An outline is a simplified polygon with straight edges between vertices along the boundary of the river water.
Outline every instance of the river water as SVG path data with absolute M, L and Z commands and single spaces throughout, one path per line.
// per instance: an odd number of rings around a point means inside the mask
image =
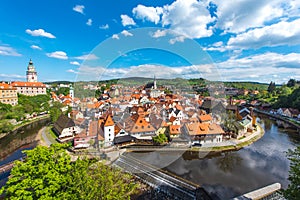
M 254 143 L 237 151 L 233 151 L 218 153 L 213 153 L 205 154 L 201 153 L 179 152 L 165 152 L 161 153 L 157 152 L 145 153 L 131 153 L 131 155 L 151 164 L 173 173 L 181 177 L 201 185 L 215 199 L 228 199 L 276 182 L 281 183 L 282 187 L 286 189 L 288 182 L 289 161 L 286 157 L 286 150 L 293 149 L 300 144 L 300 134 L 295 131 L 281 129 L 277 127 L 276 122 L 265 117 L 261 117 L 261 124 L 265 131 L 264 135 L 261 139 Z M 48 123 L 48 120 L 43 120 L 24 127 L 13 133 L 0 139 L 0 166 L 9 162 L 21 158 L 23 150 L 34 148 L 37 144 L 36 135 L 40 129 Z M 0 180 L 0 187 L 5 183 L 8 173 L 1 175 Z
M 265 131 L 264 135 L 261 139 L 254 143 L 237 151 L 233 151 L 218 153 L 213 153 L 205 154 L 196 152 L 192 153 L 188 152 L 183 153 L 179 152 L 171 152 L 131 153 L 131 155 L 137 158 L 163 169 L 171 172 L 177 175 L 200 185 L 210 194 L 213 199 L 229 199 L 254 190 L 276 182 L 280 183 L 284 189 L 288 186 L 288 181 L 289 161 L 286 156 L 287 149 L 293 149 L 300 144 L 300 134 L 295 131 L 289 130 L 284 130 L 277 127 L 276 122 L 267 118 L 261 118 L 261 124 Z
M 38 141 L 36 139 L 37 134 L 40 129 L 44 126 L 49 123 L 49 119 L 45 119 L 38 121 L 20 128 L 17 130 L 0 139 L 0 166 L 4 165 L 12 161 L 19 159 L 24 156 L 23 150 L 27 150 L 32 149 L 36 146 Z M 10 172 L 6 172 L 8 173 L 0 174 L 0 187 L 2 187 L 5 183 Z

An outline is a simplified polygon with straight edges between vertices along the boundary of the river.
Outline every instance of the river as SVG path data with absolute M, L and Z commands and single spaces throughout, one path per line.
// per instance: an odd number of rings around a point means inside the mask
M 261 117 L 261 124 L 265 131 L 264 135 L 261 139 L 254 143 L 237 151 L 233 151 L 218 153 L 211 153 L 207 154 L 199 153 L 164 152 L 160 153 L 156 152 L 148 153 L 131 153 L 131 155 L 186 179 L 201 185 L 215 199 L 228 199 L 276 182 L 281 183 L 282 187 L 286 189 L 288 182 L 289 161 L 286 157 L 286 150 L 295 148 L 300 142 L 300 134 L 294 131 L 281 129 L 277 127 L 276 122 L 265 117 Z M 0 139 L 0 148 L 1 152 L 0 165 L 4 164 L 21 157 L 23 150 L 35 148 L 37 141 L 35 140 L 37 132 L 49 121 L 43 120 L 24 127 Z M 2 174 L 0 183 L 4 183 L 9 173 Z
M 24 126 L 16 130 L 4 137 L 0 139 L 0 166 L 4 165 L 12 161 L 19 159 L 25 155 L 22 151 L 32 149 L 37 145 L 38 141 L 36 141 L 36 137 L 39 130 L 44 126 L 49 123 L 49 119 L 44 119 Z M 9 174 L 9 172 L 5 173 L 0 175 L 0 187 L 2 187 L 5 183 Z
M 285 188 L 288 186 L 288 181 L 289 161 L 286 156 L 287 149 L 293 149 L 300 144 L 300 135 L 296 131 L 277 128 L 276 122 L 265 117 L 261 117 L 261 124 L 265 131 L 264 135 L 261 139 L 254 143 L 237 151 L 233 151 L 218 153 L 213 153 L 205 154 L 196 152 L 190 153 L 171 152 L 129 153 L 135 157 L 158 167 L 171 172 L 177 175 L 200 185 L 210 194 L 213 199 L 229 199 L 270 184 L 278 182 Z

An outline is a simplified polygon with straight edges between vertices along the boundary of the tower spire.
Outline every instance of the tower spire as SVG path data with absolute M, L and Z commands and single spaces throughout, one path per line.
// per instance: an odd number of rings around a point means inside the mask
M 156 80 L 156 76 L 154 74 L 154 84 L 153 89 L 157 89 Z

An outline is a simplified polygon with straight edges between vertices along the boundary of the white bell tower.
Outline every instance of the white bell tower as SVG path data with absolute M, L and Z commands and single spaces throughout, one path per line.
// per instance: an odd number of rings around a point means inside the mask
M 27 81 L 28 82 L 37 82 L 37 71 L 36 73 L 35 68 L 31 59 L 30 59 L 27 69 L 26 73 Z

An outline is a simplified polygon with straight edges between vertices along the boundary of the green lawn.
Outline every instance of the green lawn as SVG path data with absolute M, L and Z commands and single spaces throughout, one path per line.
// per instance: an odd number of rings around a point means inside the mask
M 51 143 L 58 143 L 56 140 L 57 136 L 55 132 L 52 130 L 52 126 L 48 126 L 50 127 L 47 127 L 46 135 Z

